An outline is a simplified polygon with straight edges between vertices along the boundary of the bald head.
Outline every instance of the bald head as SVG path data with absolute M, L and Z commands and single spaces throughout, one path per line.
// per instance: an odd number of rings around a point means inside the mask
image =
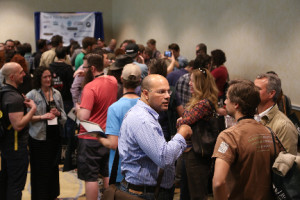
M 151 74 L 153 75 L 149 75 L 144 78 L 141 87 L 142 92 L 141 99 L 142 101 L 147 104 L 156 111 L 159 112 L 164 111 L 168 109 L 168 105 L 170 98 L 170 89 L 169 84 L 166 78 L 160 75 L 156 74 Z
M 117 43 L 116 39 L 111 39 L 109 46 L 113 51 L 116 47 Z
M 160 75 L 156 74 L 152 74 L 147 76 L 143 79 L 141 86 L 142 91 L 143 90 L 145 89 L 147 90 L 152 89 L 152 88 L 154 84 L 159 82 L 165 79 L 166 80 L 167 80 L 166 78 Z
M 8 80 L 8 77 L 12 74 L 13 74 L 17 72 L 19 67 L 21 67 L 18 63 L 12 62 L 7 62 L 9 63 L 4 64 L 2 68 L 2 73 L 6 80 L 7 78 Z
M 2 68 L 2 75 L 4 76 L 5 80 L 6 83 L 11 85 L 17 88 L 19 85 L 23 83 L 23 77 L 26 75 L 22 67 L 17 63 L 13 62 L 9 62 L 9 63 L 4 64 Z

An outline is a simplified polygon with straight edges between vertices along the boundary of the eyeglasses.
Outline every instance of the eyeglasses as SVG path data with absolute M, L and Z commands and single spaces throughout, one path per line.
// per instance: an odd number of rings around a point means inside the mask
M 150 92 L 154 92 L 161 95 L 166 94 L 171 95 L 172 93 L 172 91 L 170 90 L 163 90 L 163 89 L 155 91 L 149 89 L 148 91 Z
M 206 79 L 207 75 L 207 74 L 205 69 L 198 68 L 200 72 L 202 72 L 204 75 Z
M 87 66 L 83 66 L 84 69 L 87 69 L 91 67 L 91 65 Z

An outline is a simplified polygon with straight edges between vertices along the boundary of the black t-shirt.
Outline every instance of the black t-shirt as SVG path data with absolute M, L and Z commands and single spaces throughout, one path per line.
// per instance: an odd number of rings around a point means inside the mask
M 22 95 L 14 87 L 9 85 L 5 85 L 5 87 L 12 89 L 12 91 L 8 91 L 3 94 L 2 99 L 1 105 L 2 105 L 4 121 L 4 125 L 7 127 L 10 123 L 8 113 L 23 112 L 25 116 L 27 112 L 27 111 L 26 107 L 24 103 L 24 99 Z M 18 132 L 18 144 L 21 149 L 21 147 L 25 147 L 27 146 L 28 138 L 28 126 L 25 127 L 25 128 Z M 10 148 L 14 148 L 14 135 L 13 131 L 10 131 L 5 138 L 7 146 Z
M 63 101 L 70 101 L 72 100 L 72 96 L 70 90 L 71 87 L 73 82 L 73 74 L 74 72 L 71 66 L 65 63 L 61 62 L 54 62 L 50 64 L 50 69 L 52 70 L 53 74 L 53 87 L 58 90 L 61 94 L 63 99 Z

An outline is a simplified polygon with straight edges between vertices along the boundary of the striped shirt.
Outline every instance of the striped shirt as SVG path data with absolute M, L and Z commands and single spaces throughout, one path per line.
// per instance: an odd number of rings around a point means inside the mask
M 157 177 L 158 177 L 159 168 L 164 168 L 164 175 L 162 180 L 161 187 L 169 189 L 174 185 L 175 169 L 175 162 L 182 153 L 186 147 L 185 139 L 178 133 L 168 142 L 165 141 L 164 135 L 158 120 L 159 114 L 149 106 L 142 101 L 140 99 L 135 106 L 131 108 L 129 112 L 125 116 L 120 131 L 120 136 L 118 141 L 118 145 L 121 162 L 121 170 L 123 175 L 125 175 L 125 180 L 131 184 L 155 186 Z

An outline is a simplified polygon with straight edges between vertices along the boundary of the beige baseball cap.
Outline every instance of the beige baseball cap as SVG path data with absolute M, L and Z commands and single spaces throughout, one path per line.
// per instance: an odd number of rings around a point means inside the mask
M 139 81 L 141 78 L 141 70 L 139 66 L 131 63 L 132 64 L 129 64 L 125 65 L 122 71 L 122 77 L 124 80 L 133 81 Z

